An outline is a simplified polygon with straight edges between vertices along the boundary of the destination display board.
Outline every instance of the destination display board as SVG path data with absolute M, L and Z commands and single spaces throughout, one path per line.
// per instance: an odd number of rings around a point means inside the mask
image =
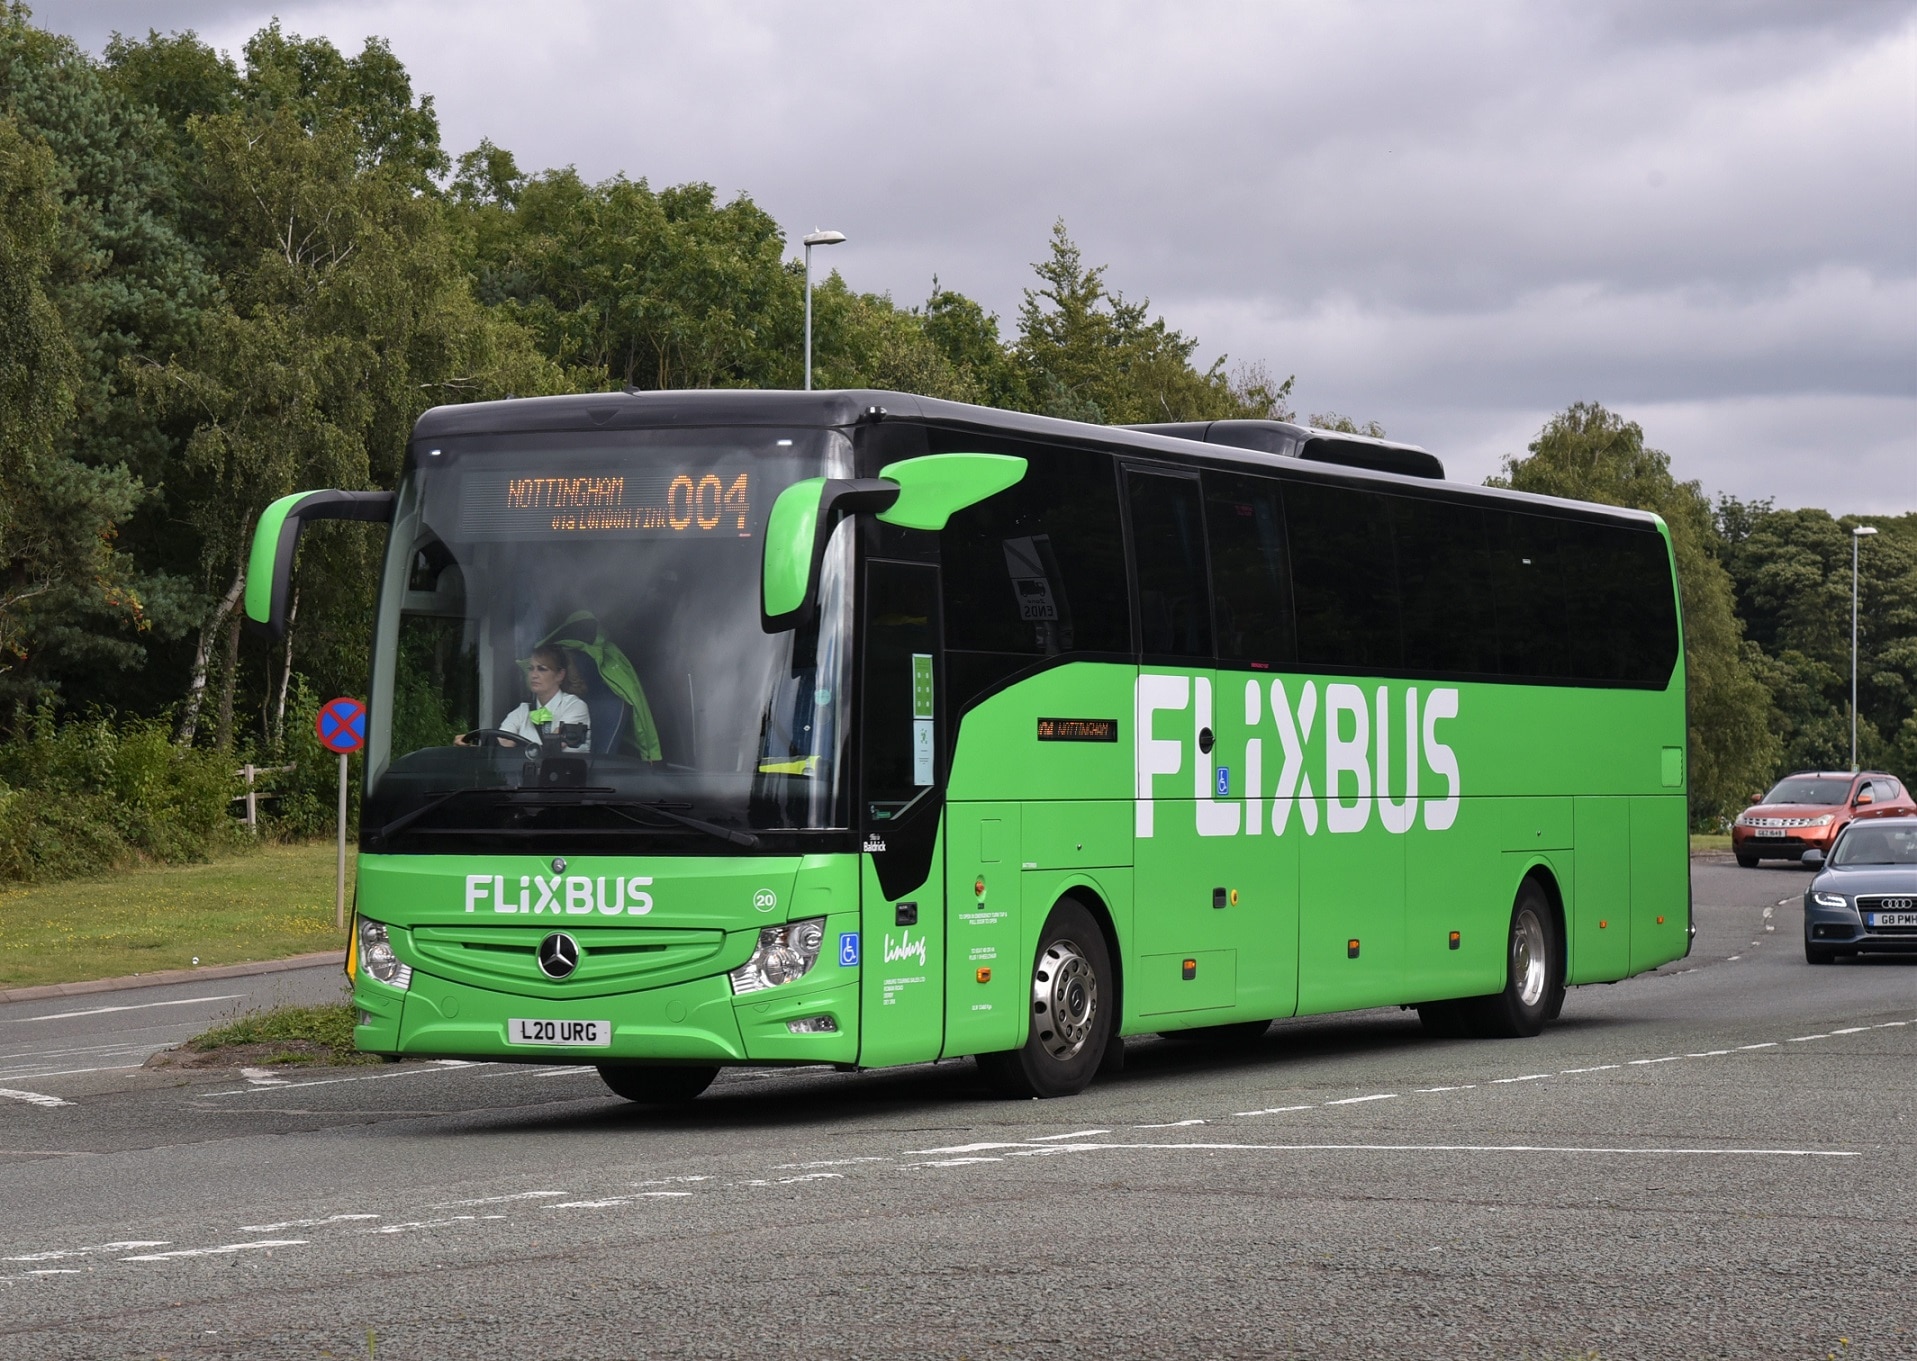
M 721 465 L 656 469 L 473 469 L 461 473 L 457 534 L 464 540 L 525 539 L 562 535 L 673 537 L 751 537 L 754 478 L 751 468 Z

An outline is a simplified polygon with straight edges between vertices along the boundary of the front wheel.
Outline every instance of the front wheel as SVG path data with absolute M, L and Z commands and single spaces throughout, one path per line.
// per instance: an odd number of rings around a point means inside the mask
M 717 1066 L 662 1066 L 605 1064 L 596 1066 L 601 1078 L 614 1094 L 629 1101 L 645 1104 L 677 1104 L 691 1101 L 700 1095 L 717 1078 Z
M 981 1076 L 1001 1095 L 1020 1098 L 1069 1096 L 1081 1092 L 1098 1072 L 1115 1028 L 1113 973 L 1103 934 L 1089 910 L 1069 898 L 1053 908 L 1040 935 L 1031 976 L 1030 1029 L 1026 1043 L 1018 1050 L 977 1056 Z
M 1830 947 L 1816 945 L 1806 940 L 1804 950 L 1807 963 L 1814 965 L 1826 965 L 1832 963 L 1837 958 L 1838 952 Z
M 1512 913 L 1507 950 L 1507 981 L 1502 992 L 1469 1000 L 1465 1005 L 1472 1032 L 1486 1038 L 1532 1037 L 1540 1033 L 1562 993 L 1562 955 L 1558 946 L 1555 918 L 1543 891 L 1530 880 L 1521 889 Z
M 1742 853 L 1736 853 L 1736 861 L 1739 867 L 1748 869 L 1759 867 L 1759 856 L 1748 856 Z

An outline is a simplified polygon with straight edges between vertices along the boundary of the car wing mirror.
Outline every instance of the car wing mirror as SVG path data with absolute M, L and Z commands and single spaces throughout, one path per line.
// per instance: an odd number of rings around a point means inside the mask
M 275 640 L 284 636 L 294 557 L 301 532 L 308 522 L 329 519 L 382 523 L 392 522 L 396 495 L 388 491 L 315 490 L 290 494 L 272 502 L 258 520 L 249 556 L 243 604 L 244 618 L 249 630 Z
M 842 518 L 869 512 L 888 524 L 934 532 L 943 529 L 952 514 L 1016 484 L 1026 474 L 1027 460 L 1013 456 L 978 453 L 950 453 L 920 456 L 886 465 L 877 479 L 807 479 L 784 489 L 776 498 L 768 519 L 762 562 L 761 601 L 762 626 L 768 634 L 795 627 L 808 618 L 815 602 L 819 569 L 830 534 Z
M 1801 863 L 1808 867 L 1816 868 L 1822 866 L 1825 862 L 1825 854 L 1822 850 L 1813 848 L 1802 852 Z

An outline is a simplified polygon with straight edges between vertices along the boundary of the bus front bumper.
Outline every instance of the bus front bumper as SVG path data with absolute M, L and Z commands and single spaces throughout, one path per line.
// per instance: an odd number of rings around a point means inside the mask
M 735 997 L 725 975 L 632 992 L 580 999 L 546 1000 L 477 988 L 415 970 L 410 988 L 402 991 L 361 975 L 354 989 L 356 1047 L 365 1052 L 407 1057 L 574 1064 L 673 1062 L 711 1064 L 780 1063 L 852 1063 L 857 1060 L 858 994 L 856 975 L 822 987 L 798 985 Z M 592 1046 L 520 1044 L 509 1039 L 512 1020 L 610 1022 L 610 1043 Z M 829 1018 L 832 1030 L 817 1030 L 822 1018 Z

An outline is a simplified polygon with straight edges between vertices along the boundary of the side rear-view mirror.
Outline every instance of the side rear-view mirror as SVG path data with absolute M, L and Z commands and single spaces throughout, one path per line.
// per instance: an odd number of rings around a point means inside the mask
M 1800 863 L 1809 868 L 1820 868 L 1825 862 L 1825 853 L 1820 849 L 1812 848 L 1803 852 Z
M 290 494 L 273 502 L 259 518 L 250 552 L 243 605 L 245 622 L 250 630 L 276 640 L 284 635 L 292 569 L 299 536 L 306 522 L 329 519 L 369 522 L 391 522 L 395 503 L 394 492 L 318 490 Z
M 921 456 L 886 465 L 875 479 L 808 479 L 791 485 L 776 498 L 768 519 L 762 563 L 762 625 L 768 633 L 795 627 L 807 617 L 816 597 L 818 572 L 830 534 L 842 518 L 861 513 L 875 513 L 880 520 L 907 528 L 935 531 L 943 529 L 952 514 L 1016 484 L 1026 472 L 1027 460 L 1014 456 L 977 453 L 952 453 Z

